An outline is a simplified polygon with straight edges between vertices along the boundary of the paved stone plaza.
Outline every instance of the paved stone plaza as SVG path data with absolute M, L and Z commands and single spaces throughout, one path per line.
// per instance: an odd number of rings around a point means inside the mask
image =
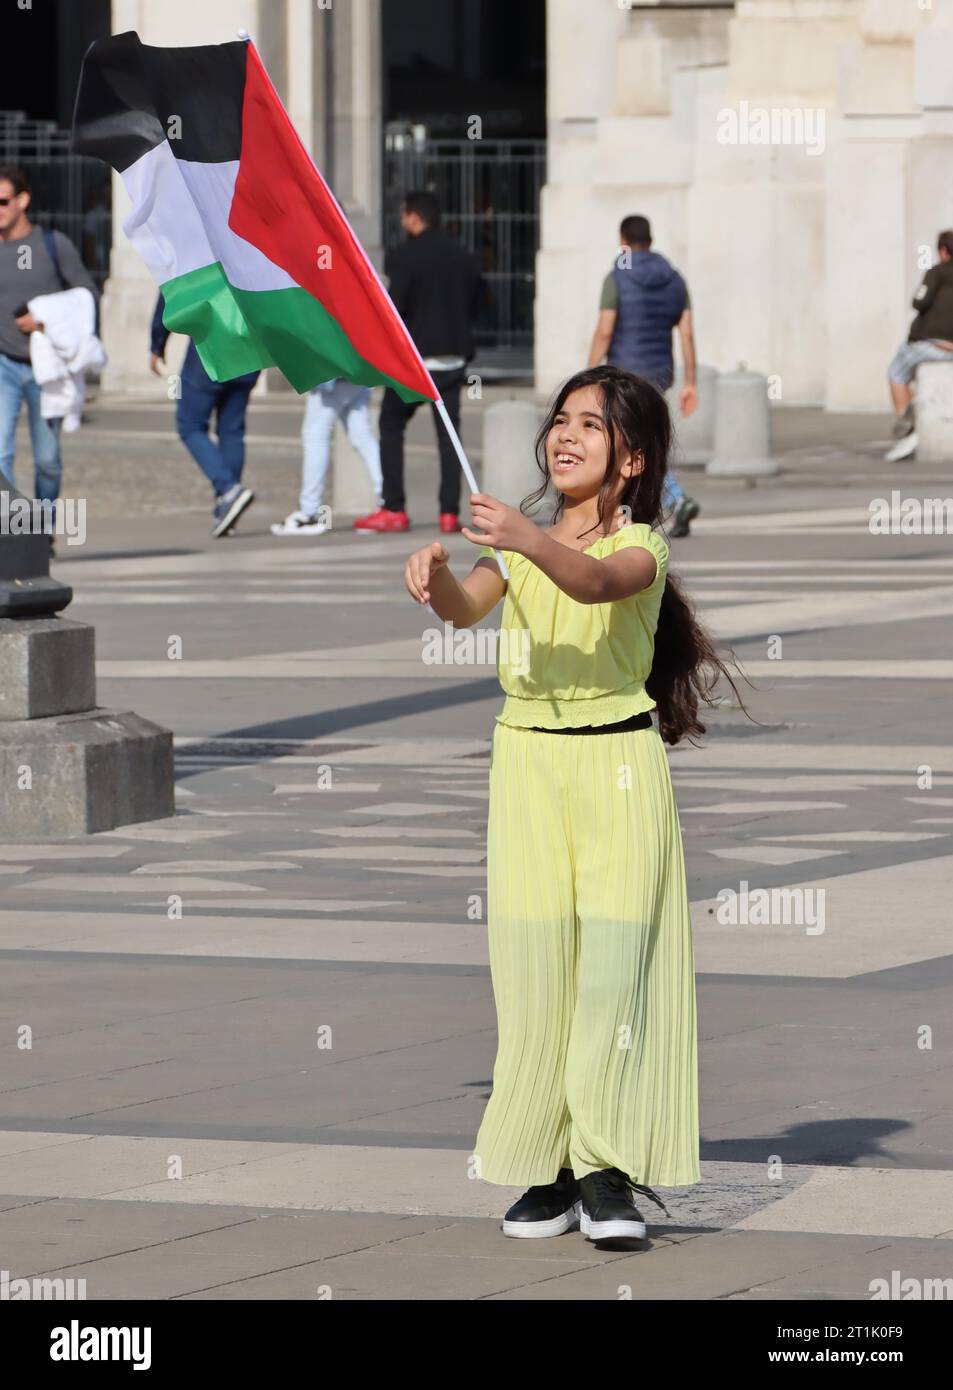
M 492 666 L 424 665 L 421 632 L 439 623 L 404 593 L 403 558 L 435 535 L 436 460 L 431 423 L 419 413 L 410 436 L 410 536 L 358 537 L 344 524 L 323 538 L 273 539 L 267 527 L 296 503 L 300 403 L 271 396 L 252 413 L 250 477 L 261 498 L 232 540 L 211 542 L 203 487 L 156 402 L 95 405 L 89 426 L 67 440 L 67 494 L 90 496 L 89 542 L 59 549 L 53 572 L 77 591 L 68 616 L 96 624 L 100 702 L 174 729 L 178 772 L 176 818 L 57 844 L 18 844 L 0 849 L 3 1069 L 0 1164 L 0 1262 L 11 1275 L 86 1278 L 88 1298 L 616 1300 L 625 1287 L 638 1299 L 870 1299 L 873 1280 L 953 1278 L 953 949 L 951 935 L 953 549 L 947 535 L 871 535 L 867 512 L 872 497 L 950 495 L 945 469 L 882 464 L 888 421 L 786 409 L 775 416 L 783 473 L 754 487 L 685 475 L 705 510 L 688 541 L 673 542 L 673 561 L 709 623 L 735 650 L 757 689 L 740 688 L 759 724 L 725 702 L 702 748 L 678 747 L 671 757 L 685 838 L 698 974 L 702 1184 L 661 1191 L 672 1217 L 647 1204 L 650 1242 L 630 1248 L 596 1248 L 577 1234 L 523 1243 L 502 1237 L 498 1217 L 518 1193 L 471 1179 L 467 1161 L 490 1087 L 496 1032 L 484 926 L 468 909 L 483 893 L 489 737 L 501 697 Z M 823 909 L 823 927 L 720 922 L 718 893 L 794 888 Z M 471 406 L 463 433 L 479 465 L 479 413 Z M 474 547 L 451 536 L 454 565 L 469 568 Z M 27 1024 L 32 1048 L 12 1041 Z

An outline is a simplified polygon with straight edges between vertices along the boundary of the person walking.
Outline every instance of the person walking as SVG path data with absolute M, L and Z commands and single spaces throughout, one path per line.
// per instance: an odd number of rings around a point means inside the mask
M 309 392 L 302 429 L 303 455 L 303 476 L 298 508 L 282 522 L 272 524 L 271 530 L 274 535 L 321 535 L 331 527 L 322 518 L 323 500 L 330 460 L 332 434 L 336 420 L 341 420 L 351 444 L 363 460 L 380 506 L 382 499 L 382 478 L 379 446 L 370 421 L 370 388 L 354 384 L 343 379 L 336 379 L 319 385 Z
M 907 341 L 895 353 L 888 367 L 889 390 L 896 418 L 893 430 L 896 442 L 885 455 L 886 462 L 897 462 L 915 455 L 919 440 L 915 426 L 913 394 L 911 387 L 918 366 L 923 362 L 939 361 L 953 364 L 953 229 L 939 233 L 937 245 L 938 262 L 927 270 L 912 302 L 917 313 L 911 324 Z
M 34 466 L 34 497 L 53 502 L 59 497 L 62 479 L 60 440 L 62 418 L 44 418 L 41 407 L 41 390 L 31 367 L 30 335 L 43 329 L 26 307 L 29 300 L 70 289 L 85 288 L 98 303 L 98 292 L 74 245 L 64 234 L 31 224 L 28 214 L 32 196 L 25 172 L 13 165 L 0 165 L 0 473 L 13 484 L 16 431 L 22 405 L 26 402 Z
M 389 278 L 389 293 L 440 393 L 453 426 L 459 433 L 459 402 L 465 367 L 475 354 L 473 327 L 482 290 L 482 278 L 475 258 L 440 228 L 440 205 L 434 194 L 424 191 L 407 193 L 401 209 L 401 225 L 409 239 L 385 256 L 385 272 Z M 404 486 L 404 433 L 420 402 L 405 402 L 394 389 L 386 388 L 379 421 L 383 493 L 382 505 L 372 513 L 354 520 L 354 530 L 367 533 L 409 530 Z M 458 458 L 436 409 L 432 406 L 440 459 L 439 522 L 440 532 L 459 531 L 460 468 Z
M 678 329 L 684 375 L 679 404 L 685 418 L 697 409 L 696 358 L 690 298 L 685 280 L 662 255 L 651 250 L 652 237 L 649 220 L 640 214 L 625 217 L 620 226 L 621 254 L 603 283 L 597 325 L 592 338 L 588 362 L 590 368 L 605 360 L 649 380 L 665 393 L 671 389 L 674 377 L 672 331 Z M 690 522 L 701 512 L 699 503 L 685 494 L 672 467 L 668 467 L 662 501 L 664 509 L 673 511 L 669 534 L 679 538 L 690 534 Z
M 245 426 L 249 396 L 260 374 L 257 370 L 220 383 L 213 380 L 205 370 L 193 341 L 190 338 L 180 372 L 179 391 L 176 403 L 176 424 L 179 437 L 211 484 L 214 496 L 212 536 L 218 538 L 228 534 L 254 499 L 254 492 L 241 482 L 245 459 Z M 163 322 L 164 296 L 159 293 L 151 323 L 150 370 L 160 376 L 169 332 Z M 209 431 L 214 412 L 217 439 L 213 440 Z
M 491 741 L 487 838 L 487 906 L 490 962 L 499 1031 L 492 1089 L 474 1145 L 477 1177 L 495 1184 L 528 1187 L 502 1218 L 505 1236 L 550 1237 L 579 1226 L 588 1239 L 646 1235 L 635 1192 L 664 1207 L 650 1185 L 688 1185 L 699 1181 L 696 1012 L 692 935 L 681 832 L 664 745 L 704 733 L 698 710 L 726 669 L 668 568 L 669 548 L 657 530 L 672 429 L 666 399 L 650 382 L 607 364 L 575 374 L 559 389 L 536 440 L 544 484 L 516 510 L 483 493 L 470 497 L 474 526 L 461 532 L 482 550 L 468 576 L 458 581 L 440 540 L 411 554 L 404 569 L 410 596 L 456 627 L 473 627 L 504 597 L 497 671 L 506 696 Z M 553 486 L 558 496 L 551 529 L 543 532 L 523 513 Z M 491 548 L 501 548 L 511 578 L 503 581 Z

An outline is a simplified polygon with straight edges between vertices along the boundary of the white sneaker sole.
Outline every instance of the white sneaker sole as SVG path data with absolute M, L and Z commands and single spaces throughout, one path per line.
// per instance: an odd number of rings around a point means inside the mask
M 534 1222 L 512 1221 L 503 1220 L 502 1227 L 504 1235 L 520 1238 L 546 1238 L 560 1235 L 576 1228 L 579 1224 L 579 1203 L 575 1203 L 573 1207 L 556 1217 L 543 1221 Z
M 318 535 L 323 534 L 330 529 L 326 524 L 318 523 L 296 527 L 286 527 L 281 523 L 273 523 L 270 529 L 272 534 L 278 536 L 307 535 Z
M 586 1239 L 594 1241 L 624 1237 L 643 1239 L 647 1236 L 645 1223 L 636 1218 L 620 1218 L 608 1221 L 592 1222 L 583 1208 L 580 1215 L 580 1229 Z
M 905 459 L 915 454 L 918 443 L 918 437 L 915 431 L 906 435 L 890 448 L 884 456 L 886 462 L 895 462 Z

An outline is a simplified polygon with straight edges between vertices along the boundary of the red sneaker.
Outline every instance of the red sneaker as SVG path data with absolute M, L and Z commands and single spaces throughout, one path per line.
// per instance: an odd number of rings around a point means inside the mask
M 446 512 L 439 515 L 439 528 L 442 533 L 457 532 L 462 529 L 458 513 L 454 512 Z
M 394 511 L 381 507 L 366 516 L 355 519 L 353 529 L 362 532 L 390 532 L 405 531 L 410 529 L 410 520 L 406 511 Z

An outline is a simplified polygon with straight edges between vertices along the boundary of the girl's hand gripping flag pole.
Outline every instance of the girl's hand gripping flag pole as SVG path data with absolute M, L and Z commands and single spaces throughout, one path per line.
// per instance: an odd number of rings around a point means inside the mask
M 445 404 L 438 394 L 435 403 L 438 412 L 444 424 L 459 460 L 466 480 L 472 494 L 479 491 L 475 478 L 461 442 L 447 411 Z M 501 552 L 494 548 L 499 569 L 504 580 L 509 580 L 509 573 Z

